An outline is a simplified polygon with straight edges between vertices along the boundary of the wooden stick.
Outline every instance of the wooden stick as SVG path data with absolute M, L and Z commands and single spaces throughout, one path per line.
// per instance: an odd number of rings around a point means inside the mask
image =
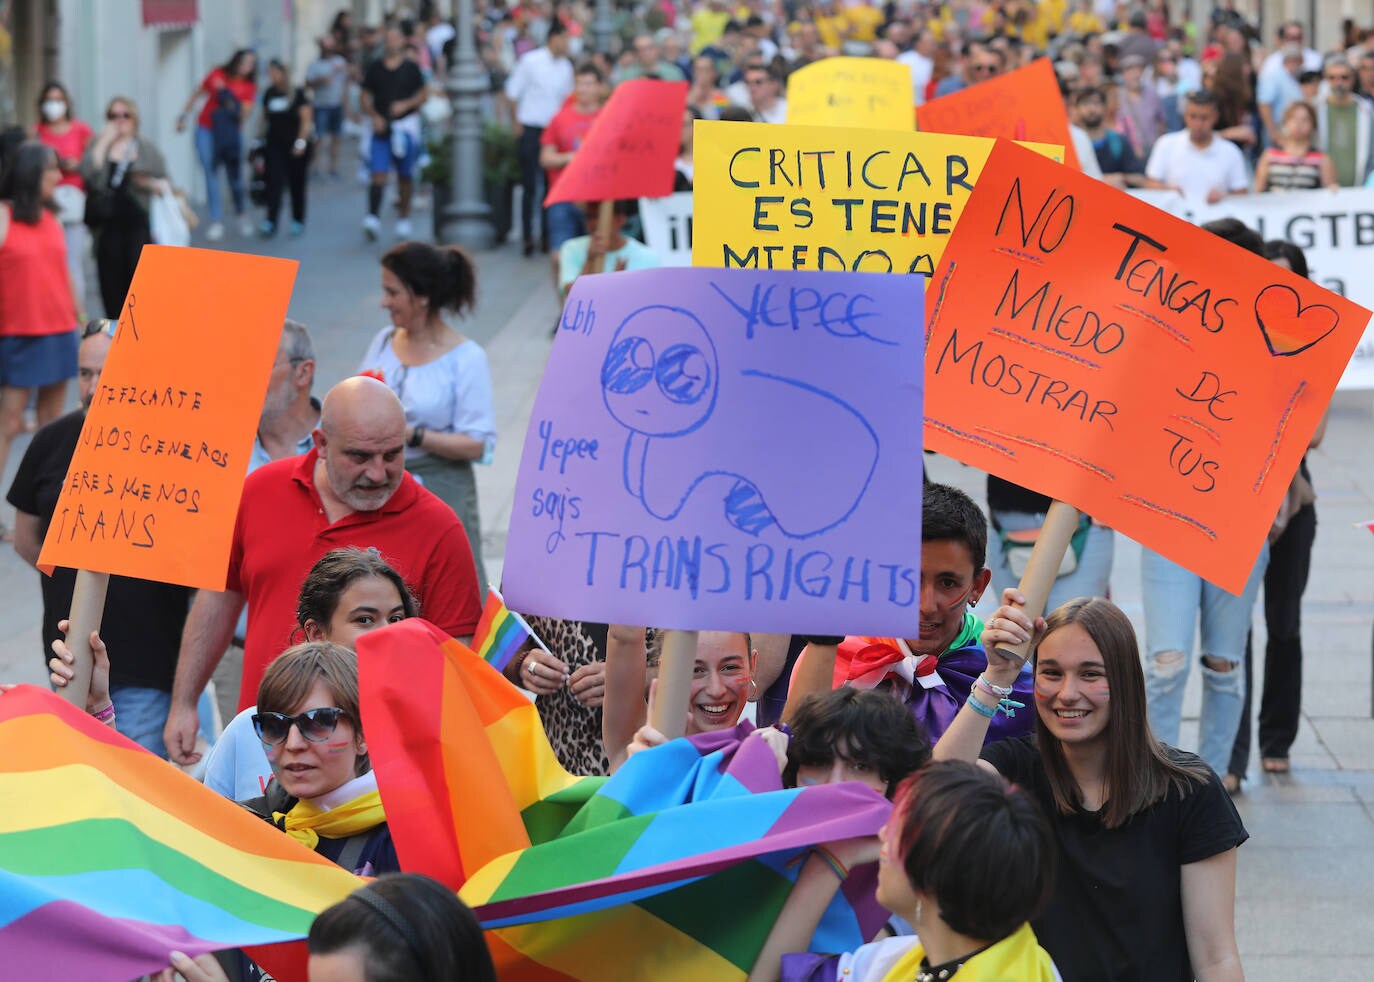
M 90 688 L 93 660 L 89 642 L 90 634 L 100 629 L 110 574 L 78 569 L 69 618 L 70 623 L 66 638 L 67 645 L 75 660 L 72 666 L 74 675 L 67 686 L 57 689 L 57 694 L 81 710 L 85 710 Z
M 1080 516 L 1080 512 L 1068 503 L 1052 501 L 1018 588 L 1027 601 L 1021 608 L 1032 620 L 1044 614 L 1048 598 L 1071 540 L 1077 529 Z M 999 645 L 997 650 L 1005 655 L 1013 655 L 1024 661 L 1030 656 L 1030 641 L 1014 647 Z
M 684 736 L 689 710 L 692 672 L 696 658 L 698 635 L 696 631 L 669 630 L 665 632 L 660 660 L 654 713 L 651 725 L 669 739 Z
M 602 200 L 598 206 L 598 219 L 597 234 L 609 238 L 609 229 L 614 217 L 614 208 L 615 202 L 611 200 Z M 605 272 L 605 253 L 591 258 L 590 265 L 590 273 Z

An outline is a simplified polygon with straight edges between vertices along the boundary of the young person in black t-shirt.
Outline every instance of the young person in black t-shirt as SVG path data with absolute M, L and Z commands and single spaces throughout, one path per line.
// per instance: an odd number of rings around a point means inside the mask
M 1050 820 L 1059 846 L 1058 874 L 1049 903 L 1031 925 L 1067 982 L 1151 979 L 1241 980 L 1243 975 L 1234 929 L 1236 850 L 1249 836 L 1219 779 L 1198 756 L 1162 744 L 1153 737 L 1147 718 L 1143 671 L 1134 629 L 1120 609 L 1102 598 L 1073 600 L 1033 623 L 1015 604 L 1025 603 L 1019 591 L 1009 588 L 981 636 L 989 663 L 965 705 L 935 747 L 934 759 L 979 760 L 1037 798 Z M 984 735 L 1021 663 L 996 651 L 998 645 L 1018 645 L 1032 638 L 1037 732 L 1033 736 L 983 745 Z
M 390 170 L 396 170 L 398 193 L 396 235 L 398 239 L 410 239 L 413 230 L 409 218 L 414 173 L 420 154 L 420 120 L 418 111 L 427 94 L 424 77 L 418 66 L 405 55 L 405 34 L 398 26 L 386 28 L 384 55 L 367 67 L 360 89 L 360 101 L 364 114 L 369 118 L 373 132 L 369 149 L 370 181 L 367 212 L 362 223 L 363 232 L 369 240 L 376 240 L 380 230 L 380 209 Z
M 313 148 L 312 139 L 314 124 L 313 108 L 308 91 L 302 87 L 291 87 L 288 67 L 278 59 L 273 59 L 269 64 L 270 84 L 262 96 L 263 116 L 262 133 L 265 154 L 266 216 L 259 228 L 260 236 L 269 237 L 275 234 L 284 190 L 289 188 L 292 217 L 291 236 L 299 236 L 305 229 L 307 179 Z

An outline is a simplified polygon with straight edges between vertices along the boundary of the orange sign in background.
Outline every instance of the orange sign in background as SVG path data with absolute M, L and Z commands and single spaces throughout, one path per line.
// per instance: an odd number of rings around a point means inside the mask
M 673 192 L 676 159 L 680 150 L 688 83 L 637 79 L 618 84 L 588 131 L 584 141 L 546 196 L 545 203 L 597 201 L 666 196 Z
M 298 265 L 293 261 L 198 249 L 146 246 L 142 254 L 40 556 L 40 566 L 85 569 L 223 591 L 233 528 L 253 440 Z
M 1241 591 L 1293 475 L 1371 314 L 1362 308 L 1262 258 L 1033 152 L 1000 140 L 986 163 L 933 279 L 926 342 L 926 447 L 1068 503 L 1226 589 Z
M 917 128 L 922 131 L 990 137 L 1063 145 L 1066 163 L 1079 170 L 1080 166 L 1071 138 L 1068 120 L 1056 73 L 1048 58 L 1041 58 L 1024 67 L 925 103 L 916 110 Z

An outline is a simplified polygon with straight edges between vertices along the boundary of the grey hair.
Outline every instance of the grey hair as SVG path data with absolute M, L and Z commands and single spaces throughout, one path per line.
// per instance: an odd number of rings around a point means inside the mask
M 315 361 L 315 356 L 312 340 L 308 331 L 304 324 L 291 319 L 285 319 L 283 327 L 283 342 L 289 359 L 293 363 L 306 360 Z

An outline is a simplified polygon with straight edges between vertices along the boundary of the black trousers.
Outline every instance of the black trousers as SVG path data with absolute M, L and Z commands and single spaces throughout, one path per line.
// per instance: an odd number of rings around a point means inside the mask
M 289 188 L 292 217 L 295 222 L 304 224 L 306 215 L 306 196 L 308 171 L 313 152 L 313 145 L 309 146 L 301 156 L 293 156 L 290 145 L 279 146 L 269 143 L 264 147 L 266 218 L 274 227 L 277 223 L 284 190 Z
M 143 246 L 152 240 L 146 218 L 141 223 L 115 220 L 103 225 L 94 235 L 94 256 L 96 263 L 101 297 L 107 319 L 116 319 L 120 316 Z
M 539 164 L 540 144 L 543 127 L 523 126 L 517 145 L 517 156 L 520 172 L 520 180 L 522 189 L 521 230 L 523 243 L 535 242 L 534 218 L 537 208 L 538 218 L 538 238 L 541 243 L 547 241 L 547 228 L 543 206 L 544 188 L 544 173 Z
M 1286 758 L 1297 734 L 1301 708 L 1302 664 L 1301 622 L 1301 603 L 1309 575 L 1311 554 L 1316 532 L 1315 506 L 1307 505 L 1294 515 L 1278 540 L 1272 545 L 1264 582 L 1264 608 L 1268 636 L 1258 723 L 1260 757 Z M 1251 741 L 1252 671 L 1251 643 L 1248 638 L 1245 659 L 1245 695 L 1244 706 L 1228 769 L 1232 773 L 1243 776 L 1248 766 Z

